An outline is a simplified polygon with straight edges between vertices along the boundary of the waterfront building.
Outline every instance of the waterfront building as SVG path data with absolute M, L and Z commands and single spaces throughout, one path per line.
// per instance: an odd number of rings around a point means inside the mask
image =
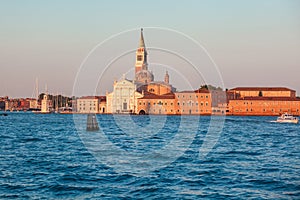
M 76 105 L 78 114 L 79 113 L 99 113 L 99 105 L 102 99 L 106 99 L 105 98 L 104 96 L 86 96 L 78 98 L 77 97 L 76 104 L 74 106 Z
M 26 99 L 29 103 L 29 110 L 37 110 L 38 108 L 38 100 L 33 98 L 28 98 Z
M 43 98 L 41 102 L 41 113 L 47 113 L 51 112 L 52 108 L 52 102 L 49 98 L 48 94 L 44 94 Z
M 142 97 L 138 99 L 138 111 L 137 113 L 141 115 L 150 114 L 165 114 L 170 115 L 177 114 L 177 111 L 176 107 L 177 101 L 174 93 L 170 93 L 161 95 L 154 94 L 149 92 L 144 92 Z
M 300 115 L 300 98 L 296 98 L 296 92 L 292 89 L 280 87 L 248 87 L 248 88 L 245 87 L 241 88 L 236 88 L 229 90 L 231 97 L 229 100 L 228 98 L 227 114 L 232 115 L 279 115 L 283 113 L 287 112 L 294 115 Z M 233 98 L 232 97 L 234 93 Z
M 231 92 L 234 94 L 235 98 L 252 97 L 296 97 L 296 91 L 288 88 L 282 87 L 237 87 L 230 90 L 228 91 Z
M 98 113 L 104 114 L 105 112 L 106 114 L 106 109 L 107 111 L 106 106 L 106 96 L 100 96 L 99 101 L 99 109 Z
M 177 99 L 177 114 L 192 115 L 211 115 L 212 111 L 212 97 L 210 91 L 205 89 L 197 89 L 199 90 L 192 91 L 188 91 L 176 92 L 175 95 Z
M 231 115 L 263 115 L 267 116 L 276 115 L 276 116 L 286 112 L 295 115 L 300 115 L 300 98 L 278 97 L 245 97 L 237 99 L 231 100 L 230 100 L 228 104 L 228 114 Z
M 143 95 L 135 90 L 137 90 L 137 84 L 133 81 L 126 79 L 125 75 L 123 75 L 123 76 L 119 81 L 115 81 L 113 87 L 113 92 L 110 93 L 106 95 L 106 105 L 107 113 L 113 113 L 124 114 L 137 113 L 137 99 L 143 97 Z

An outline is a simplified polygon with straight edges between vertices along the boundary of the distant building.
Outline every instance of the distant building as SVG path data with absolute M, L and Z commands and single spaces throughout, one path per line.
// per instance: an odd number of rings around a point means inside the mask
M 265 88 L 267 87 L 256 88 L 251 87 L 247 88 L 236 88 L 229 90 L 230 95 L 234 94 L 234 98 L 228 99 L 227 114 L 232 115 L 278 115 L 286 112 L 290 113 L 294 115 L 300 115 L 300 98 L 296 98 L 296 92 L 288 88 L 277 87 L 273 87 Z
M 34 110 L 38 109 L 38 100 L 33 98 L 28 98 L 26 99 L 29 103 L 29 110 Z
M 235 96 L 236 98 L 251 97 L 260 97 L 258 96 L 265 97 L 296 97 L 296 91 L 288 88 L 282 87 L 239 87 L 229 90 L 229 92 L 232 92 Z
M 113 92 L 107 94 L 106 98 L 106 105 L 107 113 L 116 113 L 121 114 L 136 113 L 137 111 L 137 99 L 142 97 L 143 95 L 135 90 L 137 90 L 137 84 L 133 81 L 126 79 L 124 74 L 121 80 L 117 81 L 115 81 L 113 88 Z
M 145 92 L 142 97 L 137 100 L 138 102 L 138 111 L 137 113 L 141 115 L 150 114 L 166 114 L 170 115 L 173 114 L 177 114 L 176 106 L 177 102 L 174 93 L 170 93 L 161 95 L 152 94 L 154 93 Z
M 100 110 L 97 112 L 102 114 L 106 113 L 107 110 L 106 105 L 106 96 L 100 96 L 99 99 L 99 109 Z
M 53 101 L 49 100 L 49 98 L 48 94 L 44 94 L 43 98 L 41 102 L 41 113 L 47 113 L 51 112 L 52 108 L 52 102 Z
M 138 114 L 165 114 L 172 115 L 170 114 L 179 115 L 212 115 L 212 102 L 211 93 L 207 90 L 197 90 L 195 91 L 186 91 L 171 93 L 164 94 L 160 95 L 151 93 L 150 92 L 144 93 L 144 96 L 138 100 Z
M 83 96 L 85 97 L 81 97 L 76 100 L 77 102 L 76 101 L 77 112 L 80 113 L 99 113 L 99 105 L 101 101 L 101 99 L 105 99 L 105 97 L 103 96 Z
M 188 91 L 176 92 L 175 95 L 177 99 L 177 112 L 178 114 L 191 115 L 211 115 L 212 111 L 212 99 L 211 94 L 209 90 L 201 89 L 193 91 Z

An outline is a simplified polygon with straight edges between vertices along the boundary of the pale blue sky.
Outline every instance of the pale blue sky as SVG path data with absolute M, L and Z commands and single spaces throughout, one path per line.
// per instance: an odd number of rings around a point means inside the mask
M 67 95 L 71 95 L 76 74 L 82 61 L 95 46 L 109 37 L 122 31 L 143 27 L 163 27 L 173 29 L 184 33 L 195 39 L 204 46 L 218 66 L 226 88 L 230 88 L 238 86 L 285 86 L 297 90 L 299 96 L 300 89 L 300 0 L 261 0 L 241 1 L 237 0 L 221 1 L 179 1 L 174 0 L 164 1 L 70 1 L 62 0 L 58 1 L 20 0 L 13 1 L 7 0 L 0 0 L 0 96 L 8 95 L 14 97 L 31 97 L 34 89 L 35 77 L 39 78 L 40 87 L 42 92 L 46 83 L 49 91 L 54 93 L 61 92 Z M 112 82 L 104 85 L 101 91 L 111 90 Z M 180 88 L 180 81 L 172 79 L 172 74 L 170 74 L 175 87 Z M 136 42 L 133 46 L 138 46 L 138 35 L 134 34 L 132 40 Z M 145 28 L 146 45 L 151 46 L 150 42 L 153 38 L 147 42 L 147 33 Z M 156 56 L 153 60 L 159 60 L 159 54 L 152 54 Z M 159 34 L 155 38 L 160 43 Z M 175 41 L 174 45 L 183 46 Z M 134 53 L 132 59 L 134 64 Z

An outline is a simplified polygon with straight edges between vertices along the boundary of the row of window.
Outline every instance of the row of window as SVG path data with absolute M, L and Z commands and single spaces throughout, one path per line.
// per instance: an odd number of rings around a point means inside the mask
M 193 102 L 189 102 L 185 104 L 185 102 L 182 102 L 181 105 L 183 106 L 187 105 L 188 106 L 193 106 L 194 104 Z M 167 106 L 168 104 L 167 102 L 163 103 L 161 102 L 157 102 L 159 103 L 154 102 L 153 105 L 163 105 Z M 207 102 L 206 101 L 204 105 L 204 102 L 201 102 L 200 105 L 202 106 L 206 105 L 204 106 L 208 106 L 210 104 Z M 139 105 L 146 105 L 146 102 L 139 102 Z M 177 105 L 180 106 L 180 102 L 177 102 Z M 152 103 L 148 102 L 148 106 L 152 105 L 150 104 Z M 195 104 L 197 106 L 199 105 L 197 101 Z M 173 106 L 173 104 L 171 101 L 170 105 Z
M 185 110 L 179 111 L 181 110 L 177 110 L 178 113 L 183 112 L 181 113 L 185 113 L 185 112 Z M 186 111 L 187 112 L 191 113 L 190 114 L 194 111 L 191 110 L 190 110 Z M 150 111 L 150 112 L 155 113 L 155 109 L 151 110 Z M 166 108 L 164 112 L 167 113 L 168 113 L 168 111 Z M 171 108 L 170 113 L 173 113 L 173 111 Z M 196 113 L 200 112 L 197 110 L 199 109 L 195 110 Z M 201 113 L 205 112 L 203 111 L 205 110 L 200 110 Z M 161 110 L 158 110 L 158 113 L 161 113 Z M 206 114 L 207 113 L 210 111 L 206 110 Z
M 79 106 L 83 106 L 81 105 L 85 106 L 86 104 L 85 103 L 83 104 L 80 103 Z M 93 105 L 94 106 L 96 106 L 95 102 Z M 92 106 L 92 104 L 89 105 Z
M 253 111 L 252 107 L 251 109 L 245 109 L 246 112 L 250 112 L 248 111 L 252 112 Z M 243 112 L 243 110 L 239 109 L 241 110 L 236 109 L 235 112 Z M 279 112 L 282 112 L 287 111 L 285 109 L 283 110 L 284 109 L 279 109 Z M 276 112 L 276 109 L 270 109 L 272 110 L 268 110 L 268 111 L 275 112 Z M 267 110 L 268 109 L 262 109 L 263 112 L 267 112 Z M 288 109 L 287 112 L 290 112 L 292 110 Z M 299 109 L 297 109 L 296 112 L 299 112 Z
M 85 107 L 79 107 L 79 110 L 86 110 Z M 91 106 L 89 110 L 96 110 L 96 108 L 94 107 L 92 108 Z M 87 108 L 87 110 L 88 110 L 88 109 Z
M 280 101 L 275 101 L 269 102 L 267 101 L 261 102 L 262 101 L 258 102 L 255 104 L 262 105 L 282 105 L 291 104 L 291 103 L 295 105 L 300 105 L 300 103 L 296 101 L 297 102 L 293 101 L 282 101 L 284 102 Z M 241 102 L 241 104 L 248 105 L 248 104 L 252 105 L 252 102 Z M 236 105 L 240 104 L 238 103 L 240 102 L 236 102 Z
M 201 95 L 200 98 L 205 98 L 203 97 L 208 98 L 210 97 L 207 95 L 205 96 Z M 185 98 L 185 95 L 182 95 L 182 98 Z M 177 95 L 178 98 L 180 98 L 180 95 Z M 189 98 L 192 98 L 192 95 L 190 95 Z M 196 98 L 198 98 L 198 95 L 196 95 Z M 193 97 L 194 97 L 194 96 L 193 95 Z

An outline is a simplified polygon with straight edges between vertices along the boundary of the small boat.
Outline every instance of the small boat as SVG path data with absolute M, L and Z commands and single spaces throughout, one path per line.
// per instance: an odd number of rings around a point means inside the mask
M 299 119 L 298 118 L 293 116 L 293 115 L 286 113 L 283 114 L 279 117 L 278 117 L 276 122 L 283 123 L 298 123 Z

